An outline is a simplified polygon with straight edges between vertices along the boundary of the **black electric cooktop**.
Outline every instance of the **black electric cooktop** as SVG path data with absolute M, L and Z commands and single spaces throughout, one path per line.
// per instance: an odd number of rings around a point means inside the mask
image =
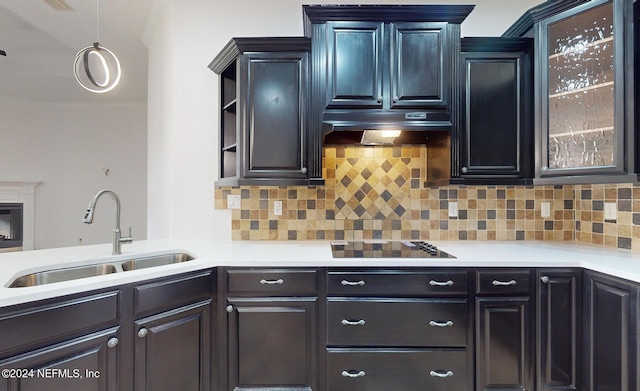
M 356 240 L 352 241 L 331 241 L 332 254 L 334 258 L 455 258 L 455 257 L 443 251 L 439 250 L 436 246 L 423 241 L 366 240 Z

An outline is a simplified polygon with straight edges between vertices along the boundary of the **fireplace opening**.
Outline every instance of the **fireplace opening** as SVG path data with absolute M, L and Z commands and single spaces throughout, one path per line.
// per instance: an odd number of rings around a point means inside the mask
M 21 248 L 23 244 L 23 203 L 0 203 L 0 249 Z

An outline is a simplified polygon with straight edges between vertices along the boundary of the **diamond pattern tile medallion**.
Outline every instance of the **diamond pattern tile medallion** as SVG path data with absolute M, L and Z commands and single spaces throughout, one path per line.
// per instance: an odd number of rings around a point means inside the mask
M 336 182 L 335 194 L 336 198 L 337 218 L 353 220 L 358 219 L 401 219 L 410 208 L 410 201 L 411 159 L 401 157 L 401 150 L 396 156 L 367 156 L 367 152 L 363 147 L 362 151 L 357 151 L 356 154 L 361 156 L 345 158 L 336 158 L 335 178 Z

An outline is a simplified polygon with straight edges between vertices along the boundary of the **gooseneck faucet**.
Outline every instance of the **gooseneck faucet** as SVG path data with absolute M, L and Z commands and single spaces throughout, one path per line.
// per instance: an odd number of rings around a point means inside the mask
M 120 216 L 121 204 L 118 195 L 113 191 L 104 189 L 96 193 L 90 202 L 83 220 L 84 223 L 89 224 L 93 223 L 93 217 L 97 201 L 102 195 L 107 194 L 112 196 L 116 204 L 116 216 L 115 227 L 113 230 L 113 249 L 112 254 L 117 255 L 121 254 L 121 243 L 131 243 L 133 239 L 130 232 L 128 237 L 122 237 L 120 229 Z

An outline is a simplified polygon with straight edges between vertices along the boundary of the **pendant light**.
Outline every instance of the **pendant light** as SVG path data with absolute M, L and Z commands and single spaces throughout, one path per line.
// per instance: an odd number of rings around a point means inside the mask
M 88 91 L 95 93 L 105 93 L 114 89 L 120 81 L 121 73 L 120 63 L 114 53 L 99 44 L 99 0 L 96 0 L 96 42 L 91 46 L 86 47 L 77 53 L 74 63 L 74 75 L 79 84 Z

